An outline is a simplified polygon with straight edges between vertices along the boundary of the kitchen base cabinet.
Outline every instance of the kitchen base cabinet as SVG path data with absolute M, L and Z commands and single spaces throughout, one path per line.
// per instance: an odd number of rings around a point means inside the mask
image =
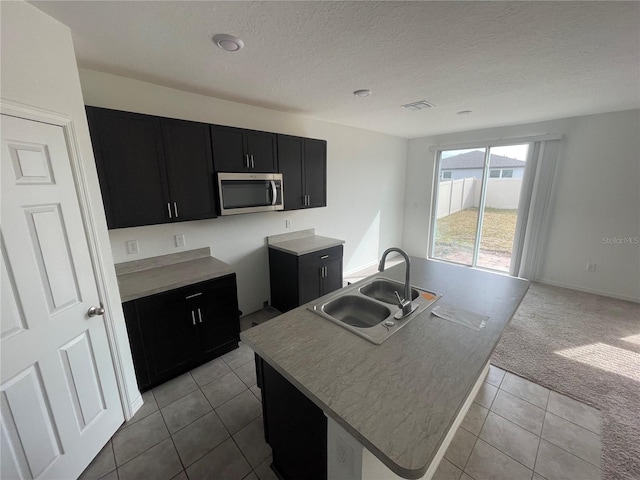
M 327 480 L 327 420 L 321 409 L 317 406 L 266 362 L 256 356 L 256 369 L 261 390 L 265 439 L 272 449 L 272 467 L 282 480 Z
M 341 245 L 298 256 L 269 247 L 270 282 L 272 306 L 282 312 L 288 311 L 301 305 L 338 289 L 342 287 L 343 278 L 342 273 L 343 247 Z
M 138 384 L 143 391 L 168 380 L 229 351 L 237 348 L 239 340 L 239 321 L 237 301 L 236 278 L 234 274 L 127 302 L 123 306 Z

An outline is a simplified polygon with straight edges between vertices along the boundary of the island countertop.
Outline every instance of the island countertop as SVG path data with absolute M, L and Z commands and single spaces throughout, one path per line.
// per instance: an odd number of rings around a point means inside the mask
M 381 345 L 375 345 L 308 310 L 306 304 L 240 334 L 244 342 L 369 450 L 394 472 L 404 478 L 420 478 L 425 473 L 496 346 L 504 329 L 517 309 L 529 286 L 525 280 L 444 263 L 411 257 L 411 282 L 414 286 L 442 294 L 442 298 L 435 304 L 454 306 L 490 317 L 485 327 L 477 331 L 434 316 L 429 308 Z M 404 281 L 404 262 L 385 271 L 383 277 Z

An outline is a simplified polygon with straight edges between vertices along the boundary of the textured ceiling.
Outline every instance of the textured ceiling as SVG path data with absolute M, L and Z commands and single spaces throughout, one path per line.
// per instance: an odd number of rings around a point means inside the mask
M 365 1 L 343 2 L 248 2 L 128 1 L 30 2 L 71 28 L 80 67 L 116 74 L 184 90 L 408 138 L 640 107 L 640 2 L 460 2 L 373 2 Z M 235 54 L 219 50 L 210 40 L 215 33 L 230 33 L 243 38 L 246 47 Z M 432 109 L 410 112 L 399 105 L 424 99 L 436 105 Z M 355 98 L 351 92 L 364 87 L 374 91 L 369 98 Z M 455 115 L 460 110 L 473 110 L 470 115 Z

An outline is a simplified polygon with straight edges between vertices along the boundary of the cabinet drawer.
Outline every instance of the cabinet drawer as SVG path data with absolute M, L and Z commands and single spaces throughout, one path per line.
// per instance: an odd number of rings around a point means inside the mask
M 299 257 L 299 267 L 307 267 L 316 265 L 320 265 L 327 262 L 334 260 L 341 259 L 343 255 L 343 248 L 342 244 L 337 246 L 307 254 Z

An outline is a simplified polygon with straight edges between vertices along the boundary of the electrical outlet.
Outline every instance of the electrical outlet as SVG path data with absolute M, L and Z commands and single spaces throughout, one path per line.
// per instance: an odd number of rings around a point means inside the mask
M 286 229 L 290 229 L 291 227 L 291 220 L 289 219 L 285 219 L 285 225 Z
M 126 242 L 127 253 L 130 254 L 138 254 L 139 252 L 139 245 L 137 240 L 130 240 Z
M 597 264 L 593 263 L 587 263 L 586 266 L 586 271 L 591 272 L 595 272 Z
M 178 247 L 184 247 L 185 245 L 185 238 L 184 234 L 178 234 L 174 236 L 175 240 L 175 246 Z
M 267 308 L 269 305 L 268 299 L 267 301 L 266 299 L 263 303 L 263 308 Z

